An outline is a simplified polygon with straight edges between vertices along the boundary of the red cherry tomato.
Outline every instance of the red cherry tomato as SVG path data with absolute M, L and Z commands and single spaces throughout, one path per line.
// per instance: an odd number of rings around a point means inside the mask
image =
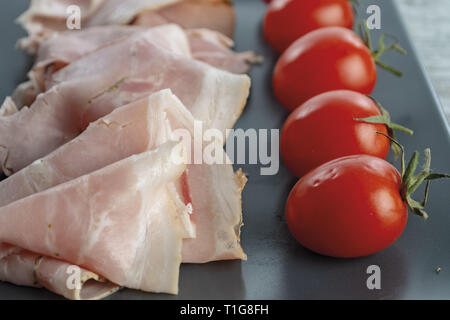
M 324 92 L 342 89 L 352 90 L 365 94 L 370 94 L 375 86 L 377 76 L 375 62 L 369 50 L 354 32 L 341 27 L 328 27 L 313 31 L 294 42 L 282 55 L 276 65 L 273 77 L 273 86 L 275 95 L 281 104 L 291 111 L 310 98 Z
M 348 155 L 361 154 L 366 154 L 385 159 L 389 151 L 390 141 L 382 135 L 376 133 L 377 131 L 388 135 L 388 130 L 385 124 L 376 124 L 357 121 L 354 119 L 381 116 L 381 111 L 375 102 L 371 98 L 356 92 L 345 90 L 338 90 L 321 94 L 312 98 L 293 111 L 286 121 L 282 129 L 280 150 L 284 163 L 295 176 L 301 177 L 312 169 L 328 161 Z
M 353 7 L 348 0 L 272 0 L 269 4 L 265 18 L 264 25 L 264 32 L 267 42 L 276 50 L 281 53 L 291 44 L 296 40 L 309 32 L 323 27 L 334 26 L 338 26 L 352 29 L 354 21 Z
M 320 254 L 336 257 L 358 257 L 373 254 L 385 248 L 391 244 L 401 235 L 407 222 L 407 216 L 408 208 L 401 195 L 402 186 L 400 173 L 389 163 L 379 158 L 366 155 L 355 155 L 337 159 L 327 163 L 311 171 L 297 182 L 289 196 L 286 208 L 286 217 L 289 229 L 298 242 L 307 248 Z

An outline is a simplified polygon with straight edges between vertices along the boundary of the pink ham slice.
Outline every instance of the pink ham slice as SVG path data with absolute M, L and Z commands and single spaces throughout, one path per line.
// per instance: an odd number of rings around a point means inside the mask
M 234 46 L 233 40 L 218 32 L 207 29 L 187 29 L 186 31 L 188 35 L 192 56 L 195 59 L 206 63 L 216 67 L 230 72 L 239 74 L 248 72 L 253 64 L 263 63 L 263 57 L 252 51 L 240 52 L 236 53 L 231 50 Z
M 135 154 L 150 150 L 170 140 L 172 129 L 180 127 L 192 126 L 193 119 L 191 115 L 178 99 L 168 90 L 163 90 L 148 97 L 117 109 L 110 114 L 90 124 L 86 130 L 76 138 L 57 149 L 45 157 L 35 161 L 30 165 L 8 178 L 0 182 L 0 207 L 1 207 L 35 193 L 39 192 L 94 171 Z M 194 227 L 186 216 L 187 212 L 180 212 L 180 218 L 184 224 L 184 237 L 195 237 Z M 179 200 L 183 202 L 183 197 L 180 191 Z M 184 210 L 184 204 L 182 204 L 180 210 Z M 71 159 L 79 159 L 75 162 Z
M 72 62 L 77 60 L 85 55 L 98 49 L 110 43 L 124 39 L 142 30 L 141 28 L 133 27 L 110 26 L 108 27 L 102 27 L 90 28 L 79 31 L 68 31 L 55 34 L 55 35 L 41 45 L 37 54 L 36 61 L 32 69 L 28 74 L 38 94 L 39 93 L 45 91 L 45 80 L 47 76 L 57 71 Z M 155 27 L 155 38 L 158 35 L 159 29 Z M 164 44 L 165 38 L 159 39 Z M 188 55 L 189 51 L 182 53 Z M 186 45 L 183 49 L 188 50 Z
M 170 52 L 188 57 L 192 57 L 188 40 L 183 30 L 174 25 L 167 25 L 145 30 L 138 27 L 114 26 L 91 28 L 81 31 L 74 31 L 58 33 L 42 45 L 39 51 L 35 64 L 29 74 L 29 78 L 35 88 L 34 92 L 38 93 L 46 91 L 45 83 L 53 73 L 86 55 L 103 47 L 126 39 L 133 35 L 138 37 L 140 33 L 145 33 L 145 37 L 150 40 L 156 45 Z M 25 89 L 18 88 L 20 91 Z
M 182 241 L 181 228 L 174 204 L 167 189 L 167 185 L 179 178 L 185 169 L 185 165 L 174 162 L 173 157 L 178 144 L 169 142 L 155 150 L 132 156 L 89 174 L 36 194 L 30 196 L 0 208 L 0 241 L 50 258 L 57 259 L 91 270 L 118 285 L 151 292 L 177 293 Z M 49 263 L 41 273 L 42 278 L 54 271 L 55 264 Z M 3 258 L 10 264 L 14 264 L 16 252 Z M 30 262 L 30 258 L 24 254 L 19 257 Z
M 115 110 L 110 114 L 92 124 L 79 136 L 42 159 L 37 161 L 0 183 L 0 207 L 98 169 L 133 154 L 154 148 L 168 139 L 172 129 L 183 127 L 191 131 L 193 118 L 177 98 L 168 90 L 164 90 L 149 97 Z M 239 231 L 242 221 L 241 194 L 246 179 L 241 172 L 234 174 L 231 165 L 188 165 L 186 176 L 190 201 L 194 209 L 193 214 L 197 230 L 195 239 L 185 239 L 193 236 L 184 212 L 179 213 L 183 226 L 183 262 L 192 262 L 196 263 L 228 259 L 247 259 L 240 245 Z M 65 284 L 67 276 L 64 272 L 56 273 L 52 280 L 44 282 L 54 286 L 44 285 L 50 290 L 69 298 L 98 298 L 112 292 L 110 282 L 100 282 L 93 272 L 83 271 L 90 287 L 84 285 L 78 290 L 67 290 Z M 0 279 L 23 285 L 33 285 L 25 281 L 16 282 L 17 276 L 30 274 L 35 265 L 24 263 L 21 268 L 22 272 L 17 271 L 12 275 L 0 272 Z M 22 258 L 21 253 L 2 261 L 1 256 L 8 256 L 11 246 L 0 245 L 0 265 L 18 261 L 27 261 L 28 253 Z M 60 261 L 54 259 L 53 268 L 65 271 L 65 267 L 57 268 Z M 80 158 L 80 154 L 82 161 L 72 162 L 72 158 Z M 45 258 L 49 264 L 52 258 Z M 172 193 L 174 200 L 178 197 Z M 177 207 L 183 209 L 179 204 Z
M 151 30 L 127 40 L 97 51 L 69 65 L 53 75 L 45 88 L 50 88 L 64 82 L 82 82 L 85 84 L 94 79 L 103 90 L 93 88 L 88 101 L 94 104 L 103 104 L 103 100 L 109 104 L 112 97 L 115 104 L 123 105 L 131 99 L 156 91 L 166 88 L 170 88 L 192 113 L 194 118 L 205 122 L 205 127 L 218 129 L 222 131 L 232 127 L 242 112 L 249 94 L 250 78 L 245 75 L 235 75 L 212 67 L 208 65 L 191 59 L 172 50 L 167 50 L 167 46 L 162 47 L 154 41 Z M 169 25 L 165 28 L 173 28 L 173 34 L 178 34 L 188 46 L 188 40 L 182 29 L 174 25 Z M 76 84 L 81 86 L 83 94 L 86 85 Z M 123 60 L 128 63 L 116 63 Z M 94 86 L 90 82 L 88 87 Z
M 193 117 L 176 97 L 168 90 L 163 90 L 146 98 L 117 109 L 110 114 L 89 125 L 85 131 L 73 140 L 43 158 L 38 160 L 0 183 L 0 207 L 96 170 L 134 154 L 140 153 L 154 148 L 170 139 L 172 130 L 184 127 L 193 134 Z M 195 223 L 198 231 L 195 239 L 186 241 L 183 262 L 204 262 L 227 259 L 245 259 L 245 255 L 240 245 L 239 232 L 242 219 L 241 195 L 245 182 L 245 178 L 240 171 L 235 175 L 230 164 L 193 164 L 188 166 L 186 177 L 188 195 L 187 200 L 182 193 L 177 197 L 185 204 L 192 202 Z M 193 238 L 196 233 L 184 211 L 183 205 L 179 205 L 179 215 L 183 225 L 183 238 Z M 183 185 L 181 180 L 176 184 Z M 71 160 L 77 158 L 76 162 Z
M 213 30 L 230 37 L 234 35 L 235 21 L 235 13 L 231 0 L 181 0 L 162 7 L 156 10 L 136 10 L 129 16 L 133 16 L 131 23 L 148 27 L 168 23 L 175 23 L 186 29 L 203 28 Z M 115 2 L 119 2 L 121 0 L 114 0 Z M 92 23 L 93 18 L 90 23 Z
M 28 33 L 28 37 L 19 41 L 19 47 L 32 53 L 36 52 L 42 42 L 49 38 L 57 32 L 67 31 L 66 21 L 68 16 L 66 11 L 69 5 L 77 5 L 81 8 L 82 27 L 91 27 L 105 25 L 113 25 L 136 24 L 148 27 L 170 23 L 175 23 L 187 28 L 205 28 L 217 31 L 231 37 L 233 33 L 235 20 L 233 7 L 230 1 L 226 0 L 99 0 L 78 0 L 74 1 L 62 0 L 32 0 L 29 9 L 17 19 Z
M 14 103 L 16 109 L 20 109 L 24 106 L 31 106 L 35 100 L 37 96 L 41 92 L 37 85 L 34 84 L 32 80 L 28 80 L 18 85 L 10 98 Z
M 11 98 L 12 97 L 6 97 L 3 103 L 0 107 L 0 117 L 3 117 L 11 115 L 17 112 L 18 110 L 17 106 Z
M 79 31 L 69 31 L 59 33 L 42 43 L 38 52 L 35 64 L 29 74 L 30 82 L 19 86 L 13 96 L 14 101 L 19 108 L 23 106 L 30 106 L 33 101 L 32 94 L 35 98 L 38 93 L 46 91 L 45 83 L 52 74 L 84 56 L 109 44 L 123 40 L 140 32 L 145 32 L 145 28 L 129 26 L 103 26 L 90 28 Z M 181 50 L 179 53 L 204 62 L 221 69 L 234 73 L 246 73 L 249 69 L 251 64 L 260 62 L 261 58 L 253 52 L 234 53 L 231 49 L 234 45 L 232 40 L 220 33 L 205 29 L 192 29 L 186 31 L 188 43 L 183 39 L 167 42 L 171 37 L 180 35 L 180 31 L 172 26 L 167 25 L 154 28 L 150 31 L 155 42 L 161 43 L 162 46 L 170 46 L 166 49 L 175 52 Z M 171 43 L 177 43 L 179 47 L 171 48 Z
M 136 36 L 99 50 L 69 65 L 53 75 L 52 80 L 48 85 L 50 90 L 39 96 L 30 108 L 23 108 L 18 112 L 6 117 L 0 117 L 0 164 L 4 173 L 9 175 L 25 167 L 35 160 L 44 156 L 75 137 L 86 128 L 89 123 L 109 113 L 116 108 L 144 97 L 153 92 L 168 88 L 179 98 L 196 119 L 203 121 L 206 128 L 217 128 L 223 132 L 232 127 L 244 108 L 249 93 L 250 79 L 245 75 L 235 75 L 209 66 L 191 59 L 178 53 L 174 53 L 154 42 L 151 30 Z M 181 39 L 186 39 L 184 31 L 174 25 Z
M 52 258 L 50 258 L 18 248 L 16 250 L 0 260 L 0 281 L 7 281 L 17 285 L 35 287 L 44 287 L 51 291 L 59 294 L 71 300 L 93 300 L 101 299 L 117 291 L 120 287 L 116 284 L 112 283 L 96 274 L 85 269 L 79 267 L 79 276 L 80 283 L 78 288 L 74 282 L 74 289 L 69 289 L 66 282 L 70 282 L 70 273 L 66 272 L 73 266 L 66 262 Z
M 243 224 L 242 219 L 242 192 L 247 179 L 240 169 L 236 174 L 230 165 L 213 165 L 203 164 L 188 166 L 187 182 L 191 193 L 196 227 L 196 237 L 192 239 L 185 239 L 183 242 L 182 255 L 184 263 L 204 263 L 213 261 L 238 259 L 248 260 L 240 244 L 240 230 Z

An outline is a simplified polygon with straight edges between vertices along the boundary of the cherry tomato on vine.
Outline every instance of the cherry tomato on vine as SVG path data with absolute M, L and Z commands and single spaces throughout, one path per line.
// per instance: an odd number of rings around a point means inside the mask
M 354 21 L 353 7 L 348 0 L 316 0 L 312 1 L 298 0 L 273 0 L 269 2 L 264 22 L 264 34 L 267 41 L 274 49 L 281 53 L 291 44 L 296 40 L 310 31 L 324 27 L 333 26 L 338 26 L 352 29 Z
M 407 222 L 407 205 L 403 200 L 400 192 L 402 179 L 397 170 L 386 161 L 375 157 L 364 155 L 353 155 L 328 162 L 310 172 L 301 179 L 290 193 L 286 208 L 286 217 L 289 229 L 298 242 L 313 251 L 325 255 L 336 257 L 357 257 L 372 254 L 383 249 L 395 241 L 402 233 Z
M 430 180 L 450 177 L 446 174 L 435 174 L 430 171 L 431 154 L 428 148 L 425 152 L 426 159 L 424 169 L 416 175 L 419 155 L 416 151 L 405 169 L 403 155 L 401 173 L 389 163 L 382 159 L 367 155 L 353 155 L 333 160 L 314 169 L 299 180 L 290 193 L 286 206 L 286 218 L 289 229 L 297 241 L 305 247 L 320 254 L 336 257 L 358 257 L 373 254 L 392 244 L 402 233 L 407 222 L 408 208 L 417 215 L 427 218 L 428 216 L 424 210 L 428 196 Z M 423 181 L 427 181 L 423 203 L 413 200 L 411 196 Z
M 276 65 L 273 77 L 273 85 L 274 93 L 280 103 L 286 108 L 291 111 L 310 98 L 324 92 L 342 89 L 352 90 L 365 94 L 370 94 L 375 87 L 377 76 L 375 61 L 371 53 L 364 43 L 353 31 L 340 27 L 328 27 L 312 31 L 296 41 L 283 53 Z
M 282 158 L 285 164 L 292 173 L 298 177 L 302 176 L 312 169 L 328 161 L 348 155 L 361 154 L 366 154 L 385 159 L 390 150 L 390 141 L 376 132 L 393 135 L 392 130 L 399 130 L 411 134 L 411 130 L 391 122 L 388 113 L 373 99 L 357 92 L 345 90 L 337 90 L 324 93 L 312 98 L 293 111 L 286 121 L 282 129 L 280 149 Z

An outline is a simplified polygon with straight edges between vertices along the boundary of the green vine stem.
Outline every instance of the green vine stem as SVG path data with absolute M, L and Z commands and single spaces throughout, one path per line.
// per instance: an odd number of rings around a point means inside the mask
M 402 186 L 401 195 L 404 201 L 407 203 L 408 207 L 413 213 L 426 219 L 429 217 L 425 209 L 426 204 L 427 204 L 431 180 L 434 180 L 444 178 L 450 178 L 450 174 L 433 173 L 430 168 L 431 166 L 431 152 L 429 148 L 424 150 L 425 158 L 425 163 L 422 170 L 416 174 L 419 161 L 419 151 L 415 152 L 406 166 L 405 165 L 405 156 L 404 147 L 397 141 L 393 138 L 380 132 L 376 132 L 382 135 L 389 139 L 392 143 L 397 145 L 401 151 L 401 166 Z M 419 202 L 412 198 L 412 195 L 424 181 L 426 183 L 423 201 Z
M 400 71 L 386 64 L 380 60 L 383 54 L 388 51 L 395 51 L 405 55 L 408 53 L 401 47 L 397 38 L 392 35 L 386 34 L 382 34 L 379 40 L 378 44 L 378 48 L 374 49 L 371 38 L 370 32 L 366 21 L 361 22 L 359 25 L 359 29 L 360 35 L 363 41 L 369 49 L 376 64 L 382 68 L 390 72 L 399 77 L 402 77 L 403 73 Z M 387 36 L 388 37 L 394 40 L 394 43 L 390 45 L 386 45 L 385 41 Z
M 389 112 L 373 97 L 369 96 L 377 105 L 380 110 L 381 115 L 373 116 L 366 118 L 356 118 L 353 120 L 357 121 L 376 124 L 385 124 L 388 130 L 389 136 L 395 140 L 395 131 L 398 131 L 406 133 L 413 136 L 414 131 L 410 129 L 399 124 L 393 123 L 390 116 Z M 397 144 L 391 142 L 391 147 L 395 155 L 395 161 L 401 155 L 402 151 Z

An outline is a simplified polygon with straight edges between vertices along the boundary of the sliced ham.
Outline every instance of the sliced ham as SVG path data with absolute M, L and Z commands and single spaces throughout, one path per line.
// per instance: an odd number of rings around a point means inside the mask
M 235 75 L 209 66 L 155 44 L 149 31 L 113 45 L 102 48 L 78 60 L 54 74 L 48 86 L 49 90 L 39 96 L 30 108 L 23 108 L 18 112 L 6 117 L 0 117 L 0 162 L 3 172 L 9 175 L 25 167 L 35 160 L 44 156 L 75 137 L 86 128 L 89 123 L 109 113 L 116 108 L 144 97 L 153 92 L 168 88 L 179 98 L 196 119 L 203 121 L 206 128 L 216 128 L 224 132 L 228 128 L 232 128 L 244 108 L 249 93 L 250 79 L 245 75 Z M 185 37 L 184 32 L 178 28 L 181 38 Z
M 12 202 L 91 172 L 124 158 L 156 147 L 170 139 L 172 129 L 185 128 L 193 134 L 193 117 L 176 97 L 168 90 L 164 90 L 119 109 L 93 123 L 78 137 L 0 183 L 0 207 Z M 182 192 L 174 192 L 173 198 L 180 198 L 182 202 L 178 207 L 179 216 L 183 226 L 183 238 L 192 238 L 196 235 L 195 239 L 185 241 L 183 247 L 183 262 L 204 262 L 228 259 L 245 259 L 246 257 L 240 245 L 239 231 L 242 223 L 241 193 L 246 180 L 240 171 L 235 175 L 230 164 L 192 164 L 187 167 L 186 176 L 179 180 L 176 185 L 187 185 L 184 191 L 189 193 L 185 197 Z M 190 218 L 183 209 L 190 202 L 192 206 L 196 232 L 190 222 Z M 76 162 L 71 160 L 77 158 Z
M 79 276 L 80 284 L 77 286 L 74 282 L 74 289 L 70 289 L 67 285 L 70 280 L 71 274 L 67 272 L 73 266 L 68 263 L 54 258 L 50 258 L 21 249 L 16 250 L 0 260 L 0 281 L 7 281 L 19 285 L 33 287 L 44 287 L 53 292 L 72 300 L 94 300 L 101 299 L 117 291 L 121 287 L 83 268 L 79 268 Z
M 180 224 L 173 202 L 167 189 L 167 185 L 179 178 L 185 169 L 185 165 L 174 162 L 173 158 L 177 145 L 169 142 L 155 150 L 132 156 L 89 174 L 22 199 L 0 208 L 0 241 L 4 242 L 41 255 L 80 266 L 100 275 L 118 285 L 150 292 L 163 292 L 175 294 L 178 292 L 178 276 L 181 259 L 182 238 Z M 14 253 L 3 258 L 10 263 L 14 264 Z M 29 277 L 21 280 L 32 281 Z M 7 257 L 12 257 L 12 263 Z M 42 277 L 45 279 L 45 270 Z
M 242 219 L 242 192 L 247 180 L 240 169 L 235 175 L 231 165 L 204 165 L 192 165 L 188 167 L 189 173 L 187 180 L 191 194 L 194 211 L 194 219 L 196 226 L 196 237 L 192 239 L 184 239 L 182 251 L 183 262 L 190 263 L 202 263 L 220 260 L 231 260 L 235 259 L 248 260 L 240 244 L 240 230 L 243 224 Z
M 31 106 L 34 101 L 39 93 L 41 93 L 40 86 L 42 85 L 36 85 L 33 80 L 29 80 L 18 85 L 13 94 L 11 98 L 14 103 L 15 108 L 19 109 L 25 106 Z
M 250 79 L 242 74 L 260 58 L 251 52 L 235 53 L 231 50 L 234 24 L 234 12 L 230 0 L 31 0 L 30 9 L 18 19 L 29 32 L 28 38 L 20 40 L 19 46 L 33 53 L 39 50 L 36 63 L 29 74 L 30 80 L 18 87 L 12 98 L 8 97 L 0 108 L 0 169 L 10 177 L 0 183 L 0 280 L 22 285 L 46 288 L 69 299 L 100 299 L 124 287 L 152 292 L 177 293 L 180 262 L 197 263 L 230 259 L 247 259 L 240 243 L 242 220 L 241 194 L 247 179 L 240 170 L 235 174 L 224 149 L 215 150 L 215 158 L 222 158 L 227 164 L 185 164 L 173 161 L 173 156 L 180 153 L 180 144 L 173 141 L 175 129 L 187 129 L 193 137 L 195 121 L 200 120 L 205 128 L 219 129 L 223 133 L 233 126 L 242 111 L 249 93 Z M 68 5 L 77 5 L 81 8 L 83 31 L 65 32 Z M 67 286 L 73 281 L 70 270 L 79 270 L 79 287 Z
M 153 149 L 170 140 L 172 129 L 180 127 L 192 126 L 193 120 L 192 116 L 177 98 L 168 90 L 163 90 L 148 97 L 117 109 L 110 114 L 90 124 L 84 132 L 74 139 L 43 158 L 35 161 L 30 165 L 8 178 L 0 182 L 0 207 L 35 193 L 39 192 L 94 171 L 135 154 Z M 184 203 L 180 207 L 180 217 L 184 223 L 185 237 L 195 237 L 194 227 L 186 216 Z M 181 191 L 179 197 L 183 203 L 184 200 Z M 71 159 L 79 159 L 75 162 Z
M 79 5 L 81 12 L 81 28 L 105 25 L 113 25 L 136 24 L 148 27 L 170 23 L 175 23 L 187 28 L 206 28 L 218 31 L 231 37 L 234 29 L 234 12 L 231 2 L 227 0 L 100 0 L 79 0 L 75 1 L 61 0 L 32 0 L 29 9 L 17 19 L 28 33 L 28 37 L 19 41 L 19 47 L 35 54 L 41 43 L 56 33 L 67 30 L 66 21 L 68 17 L 67 9 L 69 5 Z
M 11 115 L 19 111 L 16 105 L 11 97 L 6 97 L 2 105 L 0 107 L 0 117 L 3 117 Z
M 184 0 L 162 7 L 157 10 L 145 10 L 137 11 L 131 23 L 148 27 L 171 22 L 178 24 L 186 29 L 203 28 L 213 30 L 221 33 L 229 37 L 233 37 L 235 22 L 235 15 L 232 1 L 228 0 Z M 116 2 L 121 0 L 115 0 Z
M 193 117 L 176 97 L 168 90 L 163 90 L 151 96 L 115 110 L 110 114 L 93 123 L 78 137 L 0 183 L 0 207 L 86 174 L 129 156 L 154 148 L 169 139 L 171 129 L 184 127 L 192 132 Z M 177 193 L 170 189 L 182 226 L 183 244 L 181 261 L 197 263 L 229 259 L 247 259 L 240 244 L 240 228 L 242 223 L 241 193 L 246 180 L 240 171 L 235 175 L 230 165 L 189 164 L 185 175 L 173 184 L 179 186 L 187 185 L 183 192 Z M 70 299 L 94 299 L 103 297 L 116 291 L 118 287 L 92 272 L 83 269 L 82 273 L 86 280 L 80 288 L 70 291 L 65 285 L 68 276 L 66 263 L 54 258 L 45 257 L 45 264 L 40 263 L 36 265 L 27 263 L 29 257 L 36 255 L 24 250 L 14 251 L 15 247 L 0 243 L 0 267 L 0 280 L 31 286 L 37 284 Z M 186 205 L 188 201 L 193 210 L 194 229 L 190 216 L 186 217 Z M 27 277 L 37 270 L 42 274 L 46 274 L 46 280 Z M 59 270 L 55 274 L 50 270 Z M 189 192 L 184 199 L 184 192 Z M 71 159 L 79 159 L 76 163 Z
M 187 32 L 189 40 L 192 56 L 195 59 L 206 63 L 216 67 L 230 72 L 239 74 L 248 72 L 251 65 L 261 63 L 264 59 L 259 55 L 252 51 L 248 51 L 235 53 L 230 49 L 235 46 L 233 40 L 219 32 L 207 29 L 188 29 Z
M 53 36 L 41 45 L 37 54 L 36 61 L 32 69 L 29 73 L 29 77 L 38 93 L 45 91 L 45 80 L 47 76 L 57 71 L 72 62 L 77 60 L 85 55 L 102 47 L 110 43 L 124 39 L 137 32 L 143 31 L 141 28 L 116 26 L 110 26 L 106 28 L 104 27 L 90 28 L 79 31 L 69 31 L 58 33 Z M 160 28 L 156 28 L 152 30 L 155 38 L 159 36 Z M 187 51 L 182 54 L 189 54 L 187 45 L 179 42 L 182 48 Z M 159 37 L 156 41 L 161 41 L 163 46 L 166 38 Z M 170 31 L 171 29 L 164 28 L 162 31 Z M 170 39 L 170 33 L 166 36 Z
M 46 87 L 50 88 L 64 82 L 76 82 L 82 80 L 86 83 L 94 79 L 104 88 L 103 92 L 96 89 L 90 97 L 92 103 L 98 103 L 102 100 L 110 101 L 111 95 L 118 98 L 118 104 L 122 105 L 135 97 L 148 94 L 148 90 L 155 91 L 166 88 L 170 88 L 192 113 L 194 118 L 204 121 L 207 127 L 222 130 L 233 127 L 244 107 L 249 93 L 250 79 L 247 75 L 235 75 L 222 71 L 163 48 L 154 42 L 149 31 L 113 45 L 103 48 L 69 65 L 53 75 Z M 178 27 L 171 25 L 174 30 L 178 29 L 178 33 L 182 38 L 185 33 Z M 115 63 L 121 60 L 128 63 Z
M 30 81 L 21 84 L 16 90 L 13 96 L 13 99 L 19 109 L 24 106 L 31 106 L 38 94 L 46 91 L 46 82 L 50 80 L 52 75 L 57 71 L 86 55 L 105 46 L 113 44 L 118 41 L 124 40 L 130 36 L 145 32 L 145 37 L 152 40 L 152 43 L 173 53 L 179 54 L 188 57 L 192 57 L 188 40 L 183 31 L 178 27 L 174 25 L 167 25 L 147 30 L 137 27 L 111 26 L 107 27 L 89 28 L 84 31 L 75 31 L 58 33 L 52 37 L 42 45 L 38 53 L 36 61 L 32 69 L 28 74 Z
M 84 56 L 114 42 L 126 40 L 126 38 L 141 32 L 147 32 L 145 28 L 129 26 L 104 26 L 88 28 L 80 31 L 68 31 L 59 33 L 42 43 L 38 52 L 35 64 L 29 74 L 33 88 L 28 82 L 19 86 L 13 98 L 19 108 L 23 106 L 30 106 L 33 101 L 32 96 L 36 97 L 38 93 L 46 91 L 45 84 L 52 74 Z M 234 45 L 231 39 L 217 32 L 206 29 L 191 29 L 186 31 L 187 38 L 181 39 L 181 31 L 172 25 L 157 26 L 148 31 L 155 42 L 173 52 L 177 52 L 183 55 L 192 57 L 197 60 L 202 61 L 218 68 L 235 73 L 244 73 L 248 71 L 251 64 L 261 62 L 260 57 L 252 52 L 235 53 L 231 49 Z
M 151 96 L 116 110 L 112 113 L 92 124 L 78 137 L 60 148 L 45 158 L 39 160 L 0 183 L 0 189 L 6 191 L 0 195 L 0 207 L 94 171 L 131 155 L 153 149 L 168 140 L 170 134 L 169 117 L 174 125 L 183 124 L 183 113 L 189 113 L 169 90 L 164 90 Z M 67 270 L 70 265 L 58 259 L 41 256 L 3 243 L 0 247 L 0 281 L 6 281 L 20 285 L 31 286 L 42 286 L 69 299 L 99 299 L 115 292 L 119 287 L 94 273 L 81 268 L 81 286 L 69 289 L 66 284 L 69 276 Z M 185 203 L 179 204 L 179 196 L 172 191 L 183 226 L 183 238 L 195 236 L 194 228 L 189 217 L 182 217 L 187 214 Z M 74 163 L 72 159 L 80 157 L 82 154 L 81 160 Z

